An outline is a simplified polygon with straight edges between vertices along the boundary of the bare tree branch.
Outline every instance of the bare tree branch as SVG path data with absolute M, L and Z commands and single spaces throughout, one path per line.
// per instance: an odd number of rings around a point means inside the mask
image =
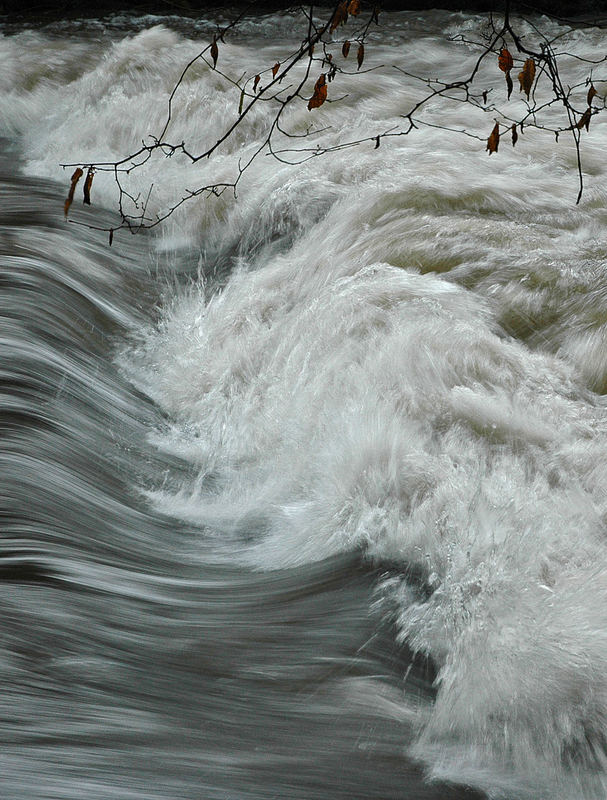
M 383 69 L 383 65 L 362 68 L 370 30 L 379 23 L 377 8 L 359 18 L 357 0 L 340 0 L 323 20 L 316 19 L 313 4 L 298 8 L 306 26 L 299 46 L 274 65 L 249 74 L 246 70 L 234 78 L 224 67 L 217 68 L 218 42 L 223 42 L 255 6 L 254 2 L 226 26 L 218 29 L 212 40 L 184 66 L 167 100 L 167 114 L 159 134 L 148 136 L 135 151 L 115 161 L 78 162 L 61 165 L 112 173 L 117 189 L 119 221 L 112 229 L 81 221 L 74 223 L 110 232 L 110 239 L 121 227 L 133 233 L 159 225 L 191 199 L 203 196 L 218 197 L 230 190 L 235 197 L 243 175 L 262 153 L 286 164 L 295 165 L 331 153 L 368 144 L 379 147 L 382 140 L 408 135 L 423 126 L 454 132 L 486 144 L 490 154 L 496 151 L 501 133 L 511 130 L 513 146 L 524 129 L 531 127 L 558 137 L 564 132 L 570 136 L 575 149 L 578 183 L 577 204 L 581 200 L 584 184 L 581 147 L 583 129 L 589 127 L 592 117 L 605 110 L 605 102 L 594 89 L 592 68 L 607 61 L 607 56 L 594 59 L 554 47 L 572 28 L 550 37 L 533 21 L 511 16 L 510 0 L 506 0 L 502 18 L 490 13 L 487 27 L 480 35 L 481 42 L 461 34 L 451 38 L 454 45 L 464 45 L 477 54 L 465 77 L 449 81 L 413 73 L 396 64 L 392 67 L 410 80 L 425 85 L 426 91 L 402 117 L 404 124 L 338 143 L 318 140 L 332 125 L 315 126 L 314 122 L 302 132 L 290 131 L 283 121 L 286 111 L 295 103 L 307 103 L 309 110 L 326 103 L 342 103 L 349 95 L 327 96 L 326 85 L 346 76 L 354 77 Z M 167 159 L 179 155 L 193 164 L 211 159 L 259 104 L 268 104 L 267 129 L 261 141 L 246 158 L 240 157 L 232 179 L 204 184 L 194 189 L 187 189 L 165 210 L 150 216 L 148 210 L 153 184 L 144 199 L 125 188 L 130 175 L 145 166 L 156 153 Z M 199 149 L 186 142 L 168 140 L 181 85 L 194 65 L 202 63 L 239 92 L 238 114 L 215 141 Z M 495 128 L 488 140 L 473 131 L 429 120 L 421 115 L 435 99 L 467 104 L 481 114 L 492 114 Z M 487 102 L 494 87 L 484 88 L 480 74 L 492 58 L 497 58 L 495 80 L 505 73 L 508 100 Z M 520 63 L 519 83 L 526 96 L 524 113 L 511 114 L 509 100 L 514 85 L 510 75 L 516 62 Z M 573 61 L 591 66 L 590 75 L 567 86 L 561 75 L 561 65 Z M 345 59 L 353 43 L 357 48 L 358 69 L 345 68 Z M 585 106 L 576 105 L 575 96 L 588 86 Z M 305 93 L 311 79 L 318 75 L 312 99 Z M 336 39 L 334 33 L 347 24 L 348 38 Z M 334 46 L 341 46 L 344 63 L 334 59 Z M 560 125 L 552 120 L 559 108 L 562 112 Z M 524 29 L 532 31 L 535 41 L 530 43 Z M 317 140 L 314 144 L 305 144 L 313 135 Z M 285 140 L 293 141 L 293 146 L 284 146 Z

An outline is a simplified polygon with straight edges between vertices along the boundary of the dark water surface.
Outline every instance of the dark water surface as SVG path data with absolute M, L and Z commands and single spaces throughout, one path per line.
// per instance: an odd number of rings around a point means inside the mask
M 146 240 L 109 251 L 103 235 L 66 228 L 56 212 L 63 190 L 52 182 L 24 178 L 19 172 L 15 153 L 5 141 L 0 174 L 1 333 L 2 539 L 0 546 L 1 727 L 0 784 L 5 798 L 348 798 L 460 798 L 462 791 L 424 784 L 421 770 L 403 755 L 408 723 L 399 716 L 398 698 L 412 653 L 395 645 L 393 627 L 368 611 L 377 574 L 354 557 L 336 557 L 320 563 L 266 574 L 239 567 L 192 565 L 193 531 L 151 511 L 133 490 L 133 478 L 170 468 L 145 446 L 145 428 L 158 420 L 158 412 L 126 383 L 111 361 L 115 342 L 150 311 L 144 284 L 149 278 L 136 264 Z M 431 667 L 422 658 L 407 676 L 412 692 L 431 697 Z

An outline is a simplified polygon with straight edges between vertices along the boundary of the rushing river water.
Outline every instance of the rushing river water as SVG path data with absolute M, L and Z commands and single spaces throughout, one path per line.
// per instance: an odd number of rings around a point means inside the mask
M 479 139 L 423 125 L 409 136 L 343 150 L 292 167 L 262 154 L 245 173 L 237 197 L 197 198 L 148 235 L 107 234 L 63 221 L 69 174 L 59 163 L 122 158 L 164 125 L 167 97 L 186 62 L 208 43 L 218 20 L 118 16 L 104 21 L 66 22 L 31 30 L 6 26 L 0 38 L 0 366 L 2 538 L 0 542 L 0 786 L 5 799 L 270 800 L 509 798 L 595 800 L 607 797 L 607 331 L 605 125 L 600 115 L 583 135 L 585 192 L 578 207 L 575 153 L 568 139 L 530 130 L 489 157 Z M 330 125 L 298 147 L 371 136 L 397 125 L 425 87 L 392 67 L 441 78 L 465 75 L 476 55 L 449 37 L 482 35 L 482 17 L 429 12 L 385 14 L 367 43 L 365 66 L 382 68 L 330 83 L 329 98 L 348 97 L 312 112 L 295 103 L 283 121 L 293 132 Z M 154 160 L 128 178 L 133 197 L 153 186 L 148 213 L 158 213 L 188 189 L 233 175 L 235 164 L 261 142 L 271 107 L 258 105 L 216 157 L 191 167 L 178 157 Z M 218 73 L 198 64 L 177 92 L 168 139 L 208 146 L 236 117 L 240 93 Z M 298 45 L 304 24 L 285 14 L 250 18 L 219 48 L 220 67 L 234 79 L 266 69 Z M 425 121 L 487 137 L 494 117 L 439 98 L 428 107 Z M 97 174 L 90 209 L 75 201 L 70 219 L 105 227 L 117 224 L 112 175 Z M 606 35 L 595 29 L 573 31 L 539 18 L 541 30 L 565 33 L 561 47 L 595 59 L 605 53 Z M 479 87 L 506 92 L 494 58 L 479 78 Z M 588 64 L 564 59 L 569 83 L 588 74 Z

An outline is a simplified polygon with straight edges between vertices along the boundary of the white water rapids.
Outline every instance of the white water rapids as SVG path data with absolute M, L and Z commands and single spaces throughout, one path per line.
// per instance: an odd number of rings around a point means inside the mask
M 263 154 L 252 163 L 234 197 L 192 199 L 151 236 L 134 239 L 119 231 L 110 252 L 104 237 L 61 221 L 69 179 L 60 162 L 120 159 L 163 126 L 168 95 L 186 62 L 210 40 L 216 20 L 125 18 L 28 30 L 7 29 L 0 39 L 0 135 L 21 153 L 28 195 L 46 186 L 53 237 L 38 246 L 66 264 L 63 285 L 82 293 L 120 329 L 82 386 L 99 395 L 102 369 L 155 409 L 144 413 L 120 405 L 115 428 L 130 425 L 120 474 L 144 511 L 161 519 L 145 546 L 190 577 L 223 568 L 253 576 L 255 601 L 244 617 L 238 601 L 222 618 L 223 635 L 205 657 L 221 665 L 234 626 L 238 638 L 275 572 L 290 579 L 353 556 L 374 571 L 372 592 L 360 592 L 370 615 L 394 622 L 393 639 L 434 666 L 434 691 L 422 691 L 404 680 L 407 663 L 390 665 L 391 678 L 353 671 L 317 714 L 313 690 L 297 689 L 324 742 L 340 704 L 375 716 L 353 744 L 345 738 L 336 750 L 389 751 L 395 777 L 377 789 L 378 797 L 422 797 L 399 777 L 398 759 L 415 759 L 428 777 L 470 786 L 494 797 L 596 800 L 607 797 L 607 312 L 605 172 L 606 123 L 600 114 L 583 135 L 584 194 L 578 206 L 575 152 L 569 140 L 527 128 L 514 149 L 506 138 L 491 157 L 480 140 L 423 124 L 409 136 L 343 149 L 292 167 Z M 338 77 L 329 87 L 329 99 L 345 98 L 309 113 L 304 102 L 291 108 L 282 123 L 300 134 L 311 124 L 329 129 L 284 146 L 307 147 L 375 135 L 396 126 L 425 88 L 393 68 L 447 80 L 467 75 L 477 53 L 449 37 L 482 35 L 484 17 L 442 12 L 385 13 L 366 45 L 365 74 Z M 262 770 L 244 786 L 248 766 L 227 767 L 245 734 L 238 734 L 197 773 L 193 753 L 165 794 L 152 768 L 131 786 L 133 797 L 340 797 L 340 780 L 299 772 L 270 791 Z M 193 167 L 178 157 L 154 159 L 130 176 L 132 195 L 152 189 L 148 210 L 160 213 L 186 189 L 233 176 L 235 164 L 258 146 L 273 106 L 258 106 L 216 156 Z M 198 64 L 179 88 L 168 138 L 203 150 L 236 118 L 240 93 L 218 73 Z M 234 78 L 266 69 L 296 47 L 306 25 L 285 14 L 247 20 L 220 46 L 219 67 Z M 46 544 L 59 572 L 79 574 L 78 586 L 118 584 L 121 539 L 95 549 L 93 573 L 59 542 Z M 275 613 L 275 655 L 254 666 L 259 674 L 287 681 L 300 642 L 288 628 L 286 588 Z M 466 104 L 435 98 L 421 119 L 487 137 L 495 120 Z M 572 30 L 539 17 L 533 23 L 548 33 L 564 32 L 558 47 L 591 58 L 603 57 L 607 38 L 599 29 Z M 117 199 L 112 176 L 96 174 L 90 210 L 75 208 L 73 219 L 107 224 Z M 65 775 L 40 794 L 11 770 L 10 797 L 73 797 Z M 5 217 L 6 258 L 18 258 L 34 241 Z M 133 575 L 146 574 L 147 549 L 124 533 L 125 558 Z M 116 646 L 117 687 L 135 687 L 139 666 L 126 667 L 128 645 Z M 505 94 L 503 77 L 492 58 L 478 78 L 478 87 Z M 310 631 L 332 623 L 330 597 L 303 615 Z M 209 608 L 182 597 L 173 609 L 192 603 L 188 637 Z M 563 58 L 570 84 L 588 75 L 588 64 Z M 327 664 L 356 664 L 356 655 L 326 653 Z M 105 428 L 112 429 L 112 390 L 104 389 Z M 113 796 L 98 773 L 90 798 Z M 164 695 L 156 687 L 145 710 L 154 716 Z M 81 610 L 81 625 L 95 627 L 95 609 Z M 187 542 L 173 543 L 173 523 L 188 531 Z M 363 783 L 343 796 L 376 797 Z M 200 727 L 227 710 L 200 712 Z M 210 690 L 192 679 L 191 699 Z M 607 90 L 598 67 L 594 83 L 601 96 Z M 60 603 L 47 631 L 62 624 Z M 264 633 L 249 634 L 263 654 Z M 104 276 L 111 259 L 120 281 Z M 365 778 L 380 786 L 370 761 Z M 200 776 L 227 775 L 225 786 Z M 180 627 L 165 620 L 168 641 Z M 82 450 L 95 459 L 94 437 Z M 229 691 L 217 680 L 214 699 Z M 25 689 L 15 703 L 33 702 Z M 384 740 L 380 720 L 392 727 Z

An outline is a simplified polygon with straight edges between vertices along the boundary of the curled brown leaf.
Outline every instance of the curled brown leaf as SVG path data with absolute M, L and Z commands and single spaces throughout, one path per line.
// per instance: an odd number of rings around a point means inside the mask
M 318 79 L 314 87 L 314 92 L 308 103 L 308 110 L 319 107 L 324 103 L 327 98 L 326 76 L 323 72 Z
M 536 70 L 535 66 L 535 62 L 533 58 L 529 58 L 524 62 L 523 69 L 518 75 L 520 86 L 520 91 L 524 91 L 528 99 L 532 88 Z
M 363 63 L 364 59 L 365 52 L 364 45 L 365 44 L 361 43 L 358 48 L 357 55 L 357 59 L 358 69 L 360 69 Z
M 498 58 L 498 65 L 500 69 L 504 72 L 509 72 L 512 68 L 514 63 L 513 58 L 511 54 L 506 48 L 502 48 L 500 54 Z
M 330 24 L 329 32 L 333 33 L 336 28 L 346 22 L 348 17 L 347 2 L 344 0 L 344 2 L 341 2 L 335 11 Z
M 591 84 L 587 94 L 587 104 L 590 106 L 594 97 L 598 94 L 593 84 Z
M 489 152 L 491 154 L 498 151 L 500 135 L 499 130 L 499 124 L 495 122 L 495 125 L 488 139 L 486 148 Z
M 76 186 L 83 174 L 83 171 L 79 166 L 74 172 L 71 177 L 71 182 L 68 195 L 64 205 L 64 213 L 66 218 L 67 218 L 70 207 L 72 203 Z
M 86 177 L 83 189 L 83 204 L 90 205 L 90 192 L 92 185 L 94 174 L 94 167 L 89 167 Z
M 592 113 L 591 107 L 587 108 L 582 116 L 577 123 L 576 126 L 580 131 L 584 126 L 588 132 Z

